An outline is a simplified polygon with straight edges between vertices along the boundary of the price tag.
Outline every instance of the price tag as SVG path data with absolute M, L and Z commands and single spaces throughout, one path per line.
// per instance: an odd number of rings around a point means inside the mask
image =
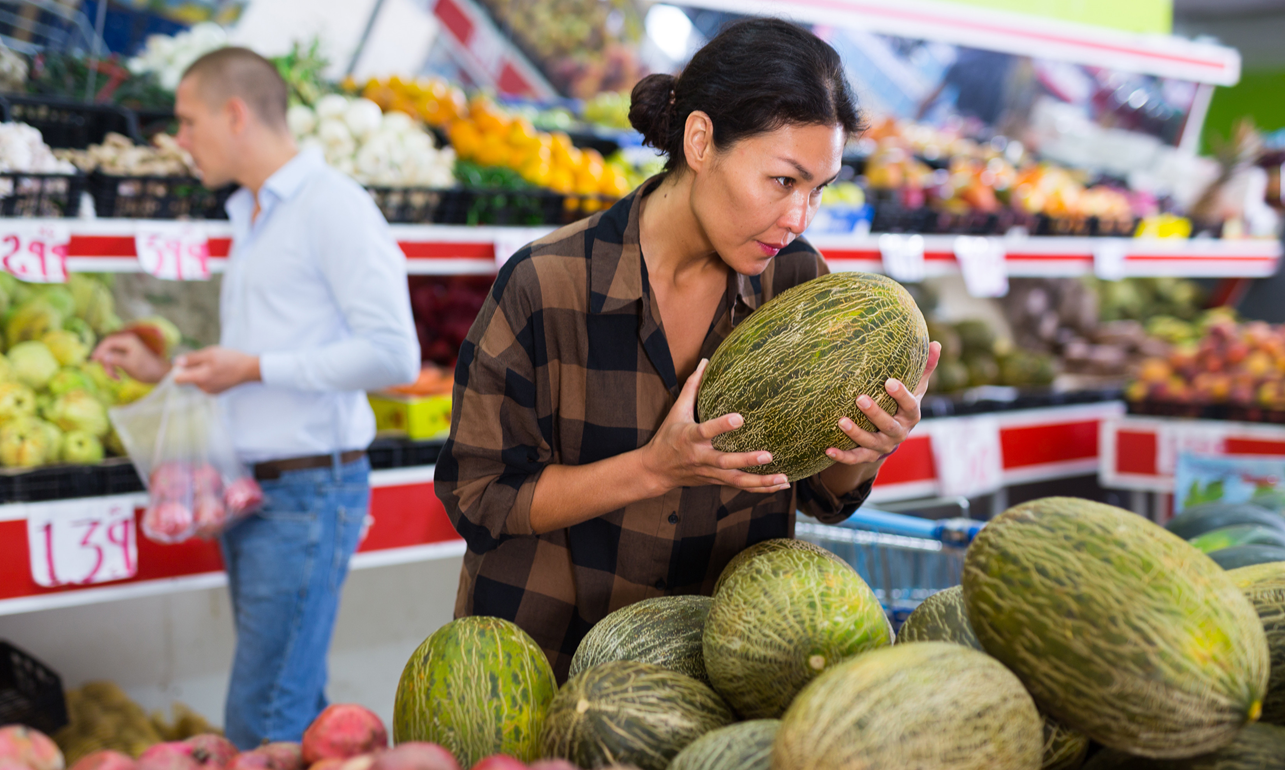
M 1006 260 L 1006 252 L 1002 239 L 979 236 L 960 236 L 955 240 L 954 249 L 969 294 L 975 297 L 1001 297 L 1006 295 L 1009 289 Z
M 994 492 L 1003 486 L 1002 473 L 1003 465 L 998 422 L 992 417 L 964 417 L 934 421 L 931 430 L 931 442 L 937 477 L 943 496 L 972 496 Z
M 1187 424 L 1171 424 L 1165 423 L 1158 428 L 1156 438 L 1156 472 L 1162 476 L 1172 476 L 1175 472 L 1179 455 L 1185 453 L 1204 455 L 1225 455 L 1226 431 L 1222 426 L 1201 423 Z
M 885 273 L 896 281 L 904 283 L 913 283 L 922 281 L 925 277 L 924 254 L 924 238 L 920 235 L 907 235 L 891 233 L 885 233 L 879 237 L 879 247 Z
M 139 224 L 135 236 L 135 248 L 140 264 L 146 272 L 157 278 L 168 280 L 206 280 L 210 279 L 208 238 L 203 226 L 194 223 L 154 221 Z
M 129 578 L 137 575 L 137 555 L 135 517 L 135 496 L 127 495 L 104 498 L 79 499 L 26 505 L 30 563 L 33 579 L 39 586 L 85 585 Z
M 1111 238 L 1097 240 L 1093 244 L 1092 249 L 1094 260 L 1094 272 L 1099 279 L 1112 281 L 1121 280 L 1127 276 L 1126 266 L 1127 246 L 1123 241 Z
M 501 267 L 520 249 L 550 232 L 549 228 L 531 228 L 514 227 L 510 228 L 496 228 L 494 238 L 494 253 L 497 270 Z
M 4 270 L 22 281 L 34 283 L 65 283 L 67 279 L 66 263 L 71 235 L 69 226 L 65 224 L 15 219 L 0 220 L 0 257 Z

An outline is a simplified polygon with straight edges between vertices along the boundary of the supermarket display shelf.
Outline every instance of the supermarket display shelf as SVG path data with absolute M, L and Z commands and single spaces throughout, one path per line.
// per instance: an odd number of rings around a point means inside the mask
M 1125 407 L 1118 400 L 1002 412 L 986 415 L 926 419 L 886 464 L 871 497 L 872 502 L 918 499 L 938 496 L 942 491 L 934 458 L 933 437 L 980 418 L 996 426 L 1003 457 L 1002 483 L 1009 485 L 1087 475 L 1097 472 L 1100 424 L 1123 415 Z M 51 589 L 38 587 L 32 579 L 27 532 L 27 504 L 0 505 L 0 615 L 4 615 L 221 586 L 225 583 L 218 547 L 212 542 L 197 540 L 165 547 L 138 537 L 138 575 L 128 580 L 90 586 L 67 586 Z M 372 471 L 372 526 L 353 561 L 354 570 L 460 556 L 465 548 L 433 492 L 433 464 Z M 145 499 L 140 493 L 134 499 L 141 506 Z
M 1228 421 L 1127 415 L 1102 422 L 1100 442 L 1102 455 L 1100 477 L 1103 487 L 1167 494 L 1174 491 L 1174 471 L 1178 455 L 1185 451 L 1207 454 L 1285 456 L 1285 425 L 1263 424 Z
M 1034 236 L 997 238 L 1003 248 L 1009 276 L 1071 276 L 1092 273 L 1099 261 L 1110 259 L 1118 276 L 1235 277 L 1265 277 L 1274 274 L 1283 251 L 1279 240 L 1148 239 Z M 505 257 L 527 242 L 554 229 L 439 225 L 390 225 L 392 232 L 408 259 L 410 274 L 492 274 L 495 270 L 497 252 Z M 48 220 L 70 226 L 72 237 L 69 247 L 68 270 L 88 272 L 130 272 L 140 270 L 133 241 L 141 220 Z M 880 234 L 854 235 L 819 235 L 808 237 L 836 270 L 883 271 Z M 955 254 L 958 235 L 922 235 L 926 276 L 949 274 L 959 270 Z M 231 228 L 227 222 L 203 222 L 208 237 L 212 271 L 220 271 L 230 248 Z

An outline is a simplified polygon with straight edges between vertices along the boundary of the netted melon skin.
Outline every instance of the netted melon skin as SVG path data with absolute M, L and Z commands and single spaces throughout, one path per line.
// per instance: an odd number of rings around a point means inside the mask
M 1228 574 L 1252 603 L 1263 625 L 1267 637 L 1270 656 L 1270 674 L 1267 693 L 1264 699 L 1261 721 L 1270 724 L 1285 726 L 1285 562 L 1273 562 L 1231 570 Z
M 1224 571 L 1189 544 L 1139 516 L 1109 505 L 1073 498 L 1045 498 L 1013 507 L 989 523 L 972 543 L 966 555 L 962 584 L 969 620 L 984 649 L 1018 675 L 1046 714 L 1108 747 L 1152 758 L 1183 758 L 1215 750 L 1232 741 L 1238 730 L 1258 717 L 1268 678 L 1268 651 L 1265 635 L 1252 606 Z
M 609 614 L 595 625 L 582 640 L 570 663 L 569 676 L 574 676 L 598 664 L 618 660 L 631 660 L 659 665 L 709 684 L 704 665 L 701 638 L 712 599 L 708 597 L 692 595 L 655 597 L 624 607 Z
M 912 390 L 918 386 L 928 359 L 929 341 L 925 320 L 906 289 L 892 279 L 874 274 L 847 272 L 825 275 L 780 293 L 735 328 L 712 355 L 698 391 L 697 411 L 700 422 L 737 412 L 745 419 L 742 427 L 714 438 L 713 446 L 720 451 L 736 453 L 767 450 L 774 456 L 771 464 L 745 468 L 756 474 L 785 474 L 791 482 L 814 474 L 834 463 L 825 454 L 826 448 L 851 449 L 855 444 L 837 426 L 844 415 L 868 432 L 877 430 L 856 406 L 856 398 L 863 393 L 891 415 L 898 409 L 884 384 L 894 377 Z
M 1217 751 L 1186 759 L 1159 760 L 1142 758 L 1114 750 L 1106 750 L 1099 753 L 1083 766 L 1084 770 L 1285 770 L 1285 728 L 1261 723 L 1247 726 L 1238 733 L 1232 743 Z
M 708 733 L 684 749 L 675 758 L 667 770 L 769 770 L 773 743 L 781 722 L 775 719 L 762 719 L 737 723 Z
M 785 714 L 773 749 L 772 770 L 992 770 L 996 769 L 1035 770 L 1041 766 L 1042 722 L 1032 699 L 1015 676 L 987 654 L 949 642 L 917 642 L 864 653 L 828 671 L 802 691 Z
M 728 562 L 716 582 L 712 595 L 717 595 L 730 577 L 742 566 L 750 560 L 764 554 L 782 550 L 792 550 L 807 551 L 839 560 L 838 556 L 822 547 L 807 541 L 787 538 L 776 538 L 758 542 L 741 551 Z

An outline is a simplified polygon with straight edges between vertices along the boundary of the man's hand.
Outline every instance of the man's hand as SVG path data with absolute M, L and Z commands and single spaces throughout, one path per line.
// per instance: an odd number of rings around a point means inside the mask
M 212 346 L 177 358 L 175 362 L 176 369 L 174 381 L 179 384 L 192 384 L 209 394 L 217 394 L 243 383 L 261 381 L 259 357 L 234 350 L 217 346 Z
M 147 347 L 134 333 L 122 332 L 107 336 L 98 345 L 90 358 L 102 364 L 109 376 L 118 379 L 118 370 L 141 382 L 153 384 L 162 380 L 171 368 L 170 363 Z

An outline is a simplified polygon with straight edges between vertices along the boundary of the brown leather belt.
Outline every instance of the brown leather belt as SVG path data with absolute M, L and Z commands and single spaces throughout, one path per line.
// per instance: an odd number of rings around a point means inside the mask
M 253 468 L 254 478 L 259 481 L 271 481 L 279 479 L 286 472 L 328 467 L 333 463 L 333 455 L 327 454 L 270 461 L 256 464 Z M 359 460 L 366 454 L 365 450 L 353 450 L 339 454 L 340 464 L 347 464 Z

